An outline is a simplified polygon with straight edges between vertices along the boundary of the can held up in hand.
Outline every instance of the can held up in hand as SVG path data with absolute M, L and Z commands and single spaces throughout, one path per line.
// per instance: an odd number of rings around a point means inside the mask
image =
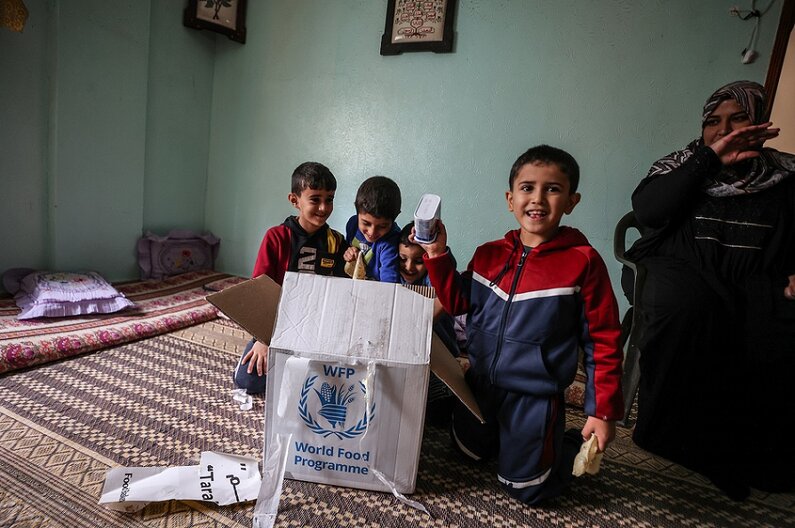
M 431 243 L 436 239 L 437 231 L 437 223 L 441 213 L 441 199 L 438 195 L 432 194 L 423 194 L 414 212 L 415 240 L 421 243 Z

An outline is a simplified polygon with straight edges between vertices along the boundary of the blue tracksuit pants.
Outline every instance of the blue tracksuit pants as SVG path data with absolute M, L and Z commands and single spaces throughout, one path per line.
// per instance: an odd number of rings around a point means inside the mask
M 582 442 L 579 432 L 575 435 L 565 435 L 565 407 L 563 395 L 539 396 L 507 391 L 495 387 L 489 383 L 487 378 L 475 376 L 470 370 L 467 374 L 467 380 L 473 390 L 487 423 L 482 425 L 459 401 L 454 411 L 452 430 L 453 438 L 459 449 L 468 457 L 479 460 L 496 456 L 498 460 L 498 479 L 504 489 L 513 497 L 527 504 L 534 505 L 559 495 L 570 481 L 573 462 Z

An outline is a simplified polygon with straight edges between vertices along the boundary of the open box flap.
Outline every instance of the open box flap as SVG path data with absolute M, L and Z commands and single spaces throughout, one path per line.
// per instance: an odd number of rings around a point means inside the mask
M 281 288 L 276 282 L 265 274 L 254 279 L 249 280 L 207 296 L 206 299 L 251 334 L 259 341 L 269 345 L 276 319 Z
M 463 372 L 458 362 L 446 346 L 438 335 L 434 332 L 432 336 L 430 359 L 430 369 L 455 395 L 481 423 L 486 423 L 484 419 L 474 396 L 465 380 Z
M 207 296 L 208 301 L 250 333 L 259 341 L 269 345 L 275 325 L 281 291 L 281 287 L 266 275 L 263 275 Z M 474 396 L 465 381 L 463 373 L 458 363 L 438 336 L 433 332 L 430 356 L 430 370 L 443 381 L 463 404 L 483 423 L 483 418 Z

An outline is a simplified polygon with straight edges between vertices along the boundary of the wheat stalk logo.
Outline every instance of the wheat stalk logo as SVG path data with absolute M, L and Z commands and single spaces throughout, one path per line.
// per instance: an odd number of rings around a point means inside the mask
M 344 427 L 347 416 L 348 405 L 356 400 L 356 386 L 363 395 L 367 393 L 365 385 L 360 381 L 347 387 L 344 383 L 338 386 L 323 382 L 319 391 L 313 387 L 318 376 L 311 376 L 304 382 L 299 401 L 299 415 L 306 425 L 314 432 L 324 437 L 334 436 L 340 439 L 347 438 L 352 438 L 361 434 L 367 430 L 368 422 L 374 418 L 375 412 L 375 402 L 371 406 L 368 414 L 365 409 L 364 416 L 354 425 L 346 429 Z M 331 429 L 323 428 L 312 415 L 307 404 L 308 397 L 313 390 L 321 404 L 318 414 L 322 417 L 331 425 Z
M 356 399 L 352 393 L 355 385 L 350 385 L 345 392 L 345 384 L 340 385 L 339 388 L 335 385 L 333 386 L 326 382 L 321 385 L 321 391 L 314 390 L 322 404 L 318 414 L 326 419 L 333 428 L 344 426 L 347 413 L 347 406 Z

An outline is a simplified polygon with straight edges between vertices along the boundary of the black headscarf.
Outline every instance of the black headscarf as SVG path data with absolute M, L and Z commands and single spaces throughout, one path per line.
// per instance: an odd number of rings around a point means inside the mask
M 705 182 L 704 192 L 714 197 L 732 196 L 756 192 L 769 188 L 795 173 L 795 156 L 768 148 L 763 148 L 759 156 L 738 164 L 724 167 L 716 177 Z M 702 129 L 707 119 L 721 102 L 733 98 L 748 115 L 753 124 L 762 124 L 766 105 L 766 98 L 764 89 L 760 84 L 749 81 L 736 81 L 720 88 L 709 97 L 704 107 L 702 117 Z M 672 153 L 654 163 L 647 176 L 655 176 L 671 172 L 691 157 L 697 149 L 703 146 L 703 138 L 698 138 L 681 150 Z

